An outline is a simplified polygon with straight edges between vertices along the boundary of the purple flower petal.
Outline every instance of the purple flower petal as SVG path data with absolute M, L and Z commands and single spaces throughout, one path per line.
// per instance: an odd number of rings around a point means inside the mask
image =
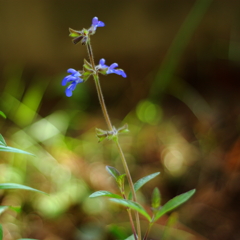
M 98 22 L 98 27 L 104 27 L 105 25 L 105 23 L 101 21 Z
M 96 17 L 95 16 L 92 20 L 92 25 L 96 26 L 98 22 L 98 18 Z
M 77 71 L 75 69 L 71 68 L 70 67 L 67 71 L 68 73 L 75 74 Z
M 104 65 L 105 63 L 105 59 L 103 58 L 101 59 L 100 59 L 99 63 L 100 65 Z
M 92 20 L 92 26 L 94 26 L 94 30 L 96 30 L 97 27 L 104 27 L 105 25 L 105 23 L 101 21 L 100 20 L 99 22 L 97 17 L 94 17 Z
M 80 78 L 81 74 L 76 70 L 71 68 L 66 71 L 69 73 L 71 73 L 71 75 L 66 76 L 62 81 L 62 85 L 65 86 L 69 81 L 70 83 L 70 85 L 66 88 L 65 92 L 67 97 L 71 97 L 72 95 L 72 91 L 76 89 L 77 84 L 83 82 L 83 79 Z
M 65 93 L 67 97 L 71 97 L 72 95 L 72 90 L 68 87 L 65 91 Z
M 118 64 L 116 63 L 114 63 L 110 65 L 109 69 L 113 70 L 114 68 L 118 67 Z

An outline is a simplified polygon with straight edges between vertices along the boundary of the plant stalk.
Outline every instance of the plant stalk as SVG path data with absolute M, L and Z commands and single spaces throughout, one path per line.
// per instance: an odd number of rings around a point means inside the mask
M 154 223 L 149 223 L 148 229 L 147 230 L 143 238 L 143 240 L 147 240 L 148 235 L 150 231 L 153 224 Z
M 110 131 L 114 130 L 113 129 L 110 118 L 107 111 L 102 92 L 98 75 L 95 68 L 94 59 L 90 41 L 87 44 L 87 48 L 89 56 L 90 61 L 94 71 L 95 71 L 94 78 L 97 91 L 99 100 L 102 110 L 105 119 L 107 124 Z M 131 176 L 125 157 L 121 147 L 117 139 L 115 142 L 117 146 L 122 162 L 128 181 L 132 194 L 134 203 L 135 202 L 137 202 L 136 194 Z M 140 240 L 141 238 L 141 232 L 140 221 L 138 212 L 135 211 L 136 224 L 137 228 L 138 239 Z M 132 217 L 130 217 L 130 221 L 134 229 L 133 233 L 136 233 L 134 225 L 132 221 Z M 131 215 L 131 211 L 130 213 L 129 217 Z

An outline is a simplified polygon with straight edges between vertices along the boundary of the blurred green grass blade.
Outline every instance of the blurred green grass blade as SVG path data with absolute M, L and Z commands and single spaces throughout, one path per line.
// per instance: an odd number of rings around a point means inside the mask
M 121 199 L 122 197 L 120 195 L 111 193 L 112 192 L 106 191 L 98 191 L 93 193 L 88 197 L 90 198 L 101 197 L 105 197 L 103 196 L 108 197 L 115 198 L 119 198 Z
M 0 225 L 0 240 L 4 239 L 3 238 L 3 231 L 1 223 Z
M 3 212 L 9 208 L 9 206 L 0 206 L 0 214 L 4 213 Z
M 109 199 L 113 202 L 115 202 L 119 204 L 134 210 L 138 212 L 147 218 L 150 223 L 151 219 L 151 218 L 143 207 L 139 204 L 130 200 L 118 199 Z
M 45 194 L 47 194 L 39 190 L 23 185 L 14 183 L 3 183 L 1 184 L 0 185 L 0 189 L 4 190 L 17 189 L 25 190 L 34 191 Z
M 1 116 L 6 119 L 7 118 L 5 114 L 1 111 L 0 112 L 0 116 Z
M 196 191 L 195 189 L 194 189 L 187 192 L 177 196 L 167 202 L 155 215 L 153 222 L 157 221 L 158 219 L 168 212 L 176 208 L 191 198 Z
M 19 240 L 38 240 L 36 239 L 24 238 L 20 238 L 22 239 L 16 239 Z
M 150 94 L 150 98 L 155 99 L 159 96 L 159 94 L 163 93 L 170 83 L 173 77 L 175 71 L 180 59 L 182 54 L 190 40 L 195 30 L 201 21 L 204 15 L 208 9 L 210 4 L 211 4 L 212 0 L 197 0 L 179 30 L 168 51 L 166 56 L 161 65 L 151 89 Z
M 0 145 L 8 146 L 7 145 L 5 141 L 5 140 L 1 134 L 0 135 Z
M 156 177 L 156 176 L 160 174 L 160 172 L 156 172 L 156 173 L 151 174 L 140 179 L 135 183 L 134 184 L 134 188 L 136 192 L 145 184 L 149 181 Z M 132 194 L 130 191 L 128 198 L 128 199 L 132 199 Z
M 17 153 L 30 155 L 35 156 L 34 154 L 28 152 L 15 148 L 7 146 L 0 146 L 0 151 L 9 152 Z

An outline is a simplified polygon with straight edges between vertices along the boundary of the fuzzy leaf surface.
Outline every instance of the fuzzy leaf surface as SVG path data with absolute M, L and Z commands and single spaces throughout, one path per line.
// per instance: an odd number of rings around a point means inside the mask
M 135 193 L 136 192 L 145 184 L 160 174 L 160 172 L 156 172 L 156 173 L 151 174 L 140 179 L 135 183 L 134 184 Z M 132 199 L 132 194 L 131 191 L 128 197 L 128 199 Z
M 147 218 L 150 223 L 151 219 L 151 218 L 143 207 L 139 204 L 130 200 L 118 199 L 109 199 L 112 201 L 124 206 L 132 209 L 138 212 Z
M 35 156 L 34 154 L 28 152 L 15 148 L 7 146 L 5 146 L 1 145 L 0 147 L 0 151 L 9 152 L 18 153 L 30 155 Z
M 112 176 L 117 180 L 120 175 L 121 175 L 119 171 L 115 168 L 110 166 L 106 166 L 106 169 L 111 176 Z
M 90 198 L 101 197 L 105 197 L 103 196 L 108 197 L 115 198 L 119 199 L 119 198 L 121 199 L 122 197 L 120 195 L 111 193 L 112 192 L 106 191 L 98 191 L 93 193 L 88 197 Z
M 157 221 L 158 219 L 168 212 L 176 208 L 191 198 L 196 191 L 195 189 L 194 189 L 187 192 L 177 196 L 170 200 L 157 212 L 156 213 L 155 217 L 153 222 Z
M 1 184 L 0 185 L 0 189 L 8 190 L 13 189 L 19 189 L 24 190 L 35 191 L 40 193 L 47 194 L 39 190 L 23 185 L 14 183 L 3 183 Z

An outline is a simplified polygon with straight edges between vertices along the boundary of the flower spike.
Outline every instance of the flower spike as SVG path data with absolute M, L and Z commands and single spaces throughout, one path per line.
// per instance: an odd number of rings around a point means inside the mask
M 75 90 L 77 84 L 83 82 L 83 79 L 80 78 L 81 75 L 79 71 L 77 71 L 74 69 L 71 68 L 66 71 L 72 75 L 70 75 L 66 76 L 62 81 L 62 86 L 65 86 L 69 81 L 70 85 L 66 88 L 65 92 L 67 97 L 71 97 L 72 95 L 72 91 Z

